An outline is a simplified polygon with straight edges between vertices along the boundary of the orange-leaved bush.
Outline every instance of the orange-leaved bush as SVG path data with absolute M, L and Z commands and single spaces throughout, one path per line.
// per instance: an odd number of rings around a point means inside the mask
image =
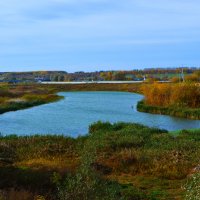
M 142 89 L 145 98 L 144 100 L 147 105 L 157 106 L 161 106 L 165 107 L 172 106 L 184 107 L 193 108 L 199 108 L 200 106 L 200 87 L 198 84 L 192 83 L 185 83 L 169 84 L 153 83 L 155 84 L 148 85 L 144 85 Z

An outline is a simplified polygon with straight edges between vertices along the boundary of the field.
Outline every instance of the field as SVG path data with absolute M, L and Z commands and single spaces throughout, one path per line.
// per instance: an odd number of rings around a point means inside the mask
M 114 124 L 98 122 L 90 126 L 88 135 L 76 138 L 61 136 L 48 135 L 44 136 L 39 135 L 19 137 L 15 135 L 7 136 L 0 136 L 0 199 L 5 200 L 9 199 L 24 200 L 30 199 L 63 200 L 89 199 L 128 200 L 153 200 L 172 199 L 181 200 L 198 199 L 200 179 L 199 175 L 200 169 L 199 165 L 200 143 L 200 130 L 196 130 L 173 132 L 151 128 L 139 124 L 129 123 L 118 123 Z M 77 85 L 26 85 L 1 85 L 1 98 L 3 99 L 0 107 L 1 111 L 7 106 L 8 109 L 3 111 L 15 110 L 59 100 L 61 98 L 56 93 L 62 91 L 114 91 L 143 92 L 140 84 L 99 84 Z

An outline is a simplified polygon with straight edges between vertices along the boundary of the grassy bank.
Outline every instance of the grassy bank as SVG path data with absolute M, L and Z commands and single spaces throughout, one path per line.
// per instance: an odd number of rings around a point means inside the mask
M 137 103 L 137 110 L 141 112 L 151 113 L 154 114 L 158 114 L 169 115 L 177 117 L 186 118 L 196 120 L 200 120 L 200 109 L 184 108 L 174 107 L 174 106 L 169 107 L 153 106 L 145 104 L 144 100 Z
M 126 84 L 128 83 L 122 84 L 100 84 L 92 83 L 94 84 L 89 83 L 91 84 L 81 84 L 71 85 L 67 85 L 61 84 L 63 85 L 40 85 L 40 87 L 45 88 L 53 89 L 55 91 L 119 91 L 130 92 L 141 93 L 141 83 L 132 83 Z
M 0 137 L 0 192 L 2 199 L 12 199 L 13 195 L 16 200 L 31 199 L 38 197 L 45 199 L 56 199 L 60 200 L 69 199 L 111 199 L 115 200 L 122 199 L 132 200 L 137 199 L 141 200 L 172 199 L 183 199 L 185 194 L 183 187 L 189 179 L 192 174 L 197 172 L 197 167 L 199 164 L 200 144 L 200 131 L 182 131 L 176 138 L 166 131 L 147 127 L 139 124 L 123 123 L 118 123 L 114 124 L 98 122 L 90 126 L 88 135 L 76 139 L 62 136 L 42 136 L 20 137 L 14 136 Z
M 151 113 L 156 114 L 161 114 L 168 115 L 185 118 L 199 120 L 200 118 L 200 88 L 198 84 L 197 83 L 183 82 L 184 83 L 168 84 L 162 84 L 158 83 L 143 85 L 141 89 L 144 95 L 144 100 L 138 103 L 137 107 L 138 111 Z
M 49 89 L 41 88 L 36 85 L 35 86 L 15 85 L 0 85 L 0 114 L 2 114 L 6 112 L 19 110 L 48 103 L 60 100 L 63 98 L 55 94 Z
M 191 133 L 191 134 L 195 132 L 199 132 L 200 130 L 200 129 L 188 129 L 186 130 L 177 130 L 168 132 L 172 135 L 175 136 L 176 136 L 183 133 L 183 132 L 187 132 Z
M 57 101 L 63 98 L 56 95 L 38 95 L 35 99 L 33 95 L 29 95 L 29 98 L 30 96 L 32 100 L 28 99 L 10 101 L 2 103 L 1 102 L 0 109 L 0 114 L 11 111 L 15 111 L 32 107 L 48 103 Z

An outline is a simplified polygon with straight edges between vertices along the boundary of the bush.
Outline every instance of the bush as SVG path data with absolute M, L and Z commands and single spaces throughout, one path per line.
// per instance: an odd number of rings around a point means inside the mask
M 100 131 L 105 130 L 107 131 L 112 129 L 112 124 L 110 122 L 106 122 L 104 123 L 100 121 L 97 122 L 89 126 L 89 133 L 91 134 L 99 130 L 102 130 Z
M 200 96 L 200 88 L 197 84 L 193 83 L 189 83 L 169 84 L 165 84 L 153 83 L 155 84 L 148 85 L 144 85 L 142 89 L 145 97 L 144 101 L 146 105 L 157 106 L 165 107 L 174 106 L 190 108 L 199 108 L 200 106 L 200 100 L 199 102 Z
M 186 194 L 184 199 L 187 200 L 199 200 L 200 198 L 200 173 L 197 173 L 193 175 L 192 176 L 188 181 L 184 188 L 186 190 Z

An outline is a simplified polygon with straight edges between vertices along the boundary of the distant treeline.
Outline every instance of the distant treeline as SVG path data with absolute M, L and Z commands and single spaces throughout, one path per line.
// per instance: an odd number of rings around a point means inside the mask
M 124 71 L 107 71 L 85 72 L 82 71 L 73 73 L 68 73 L 64 71 L 46 71 L 24 72 L 8 72 L 0 73 L 0 82 L 9 82 L 13 83 L 24 82 L 29 82 L 52 81 L 61 82 L 66 81 L 101 81 L 105 80 L 110 81 L 115 81 L 117 80 L 122 81 L 126 81 L 130 80 L 139 81 L 143 80 L 150 81 L 167 81 L 171 80 L 175 82 L 181 81 L 185 76 L 189 76 L 200 71 L 200 68 L 157 68 L 153 69 L 136 70 Z M 198 77 L 193 75 L 193 76 L 189 77 L 194 80 L 198 79 Z

